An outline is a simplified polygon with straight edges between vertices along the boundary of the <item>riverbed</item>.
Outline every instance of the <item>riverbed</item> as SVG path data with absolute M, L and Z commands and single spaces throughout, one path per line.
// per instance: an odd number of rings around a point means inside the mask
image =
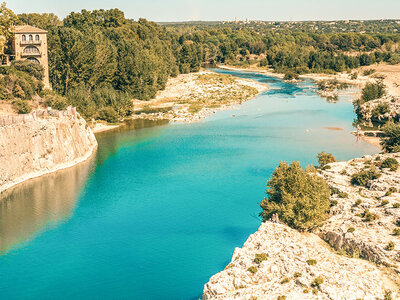
M 299 160 L 303 165 L 316 164 L 316 154 L 322 151 L 333 153 L 339 161 L 379 152 L 377 148 L 351 135 L 354 112 L 348 96 L 341 97 L 337 103 L 330 103 L 316 94 L 315 84 L 309 79 L 294 83 L 287 83 L 278 78 L 255 73 L 217 70 L 222 73 L 253 79 L 268 84 L 270 89 L 233 110 L 221 111 L 204 120 L 190 124 L 159 124 L 155 128 L 146 123 L 138 128 L 102 133 L 97 136 L 99 145 L 98 154 L 89 161 L 70 169 L 26 182 L 7 192 L 0 203 L 0 299 L 198 299 L 209 277 L 223 269 L 229 261 L 235 247 L 240 247 L 250 234 L 256 231 L 260 223 L 258 203 L 265 197 L 266 182 L 280 160 L 290 161 Z

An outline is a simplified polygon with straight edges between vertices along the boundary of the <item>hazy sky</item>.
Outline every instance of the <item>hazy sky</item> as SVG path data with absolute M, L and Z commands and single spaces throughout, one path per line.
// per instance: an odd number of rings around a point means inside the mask
M 385 18 L 400 19 L 400 0 L 5 0 L 8 7 L 17 13 L 30 12 L 53 12 L 62 18 L 72 11 L 80 11 L 81 9 L 118 8 L 124 11 L 127 17 L 135 19 L 142 17 L 155 21 L 211 20 L 232 20 L 236 17 L 240 19 L 267 20 L 327 20 L 350 19 L 381 19 Z

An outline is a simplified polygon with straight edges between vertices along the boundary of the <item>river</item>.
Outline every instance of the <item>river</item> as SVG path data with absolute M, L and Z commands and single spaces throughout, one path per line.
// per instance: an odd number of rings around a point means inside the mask
M 166 124 L 150 128 L 145 123 L 141 129 L 119 130 L 98 135 L 99 148 L 96 157 L 76 167 L 28 181 L 3 194 L 0 206 L 0 299 L 197 299 L 201 297 L 203 286 L 211 276 L 224 268 L 229 261 L 235 247 L 240 247 L 251 233 L 257 230 L 260 223 L 258 203 L 264 198 L 267 179 L 281 160 L 289 161 L 298 160 L 304 165 L 316 163 L 316 154 L 326 150 L 341 160 L 378 152 L 376 147 L 357 140 L 350 133 L 355 115 L 348 97 L 341 97 L 337 103 L 330 103 L 318 96 L 312 80 L 304 80 L 298 83 L 286 83 L 279 79 L 259 74 L 218 70 L 220 72 L 253 79 L 270 84 L 270 90 L 232 110 L 219 112 L 200 122 L 189 124 Z

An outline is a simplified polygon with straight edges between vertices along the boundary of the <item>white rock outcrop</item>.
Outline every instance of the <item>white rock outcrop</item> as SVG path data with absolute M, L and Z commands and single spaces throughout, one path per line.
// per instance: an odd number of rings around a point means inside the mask
M 72 166 L 89 158 L 97 147 L 97 141 L 92 131 L 81 116 L 77 113 L 75 109 L 70 107 L 67 111 L 45 110 L 38 110 L 28 115 L 6 116 L 2 116 L 0 120 L 0 192 L 23 181 L 65 168 Z
M 263 223 L 255 234 L 250 236 L 241 249 L 236 247 L 230 264 L 221 272 L 213 276 L 204 288 L 203 299 L 279 299 L 328 299 L 400 299 L 399 287 L 400 277 L 400 167 L 397 171 L 381 167 L 382 162 L 387 158 L 396 159 L 400 164 L 400 153 L 366 156 L 345 162 L 331 163 L 321 174 L 335 192 L 331 197 L 332 205 L 329 219 L 312 233 L 301 233 L 284 225 L 268 222 Z M 369 181 L 366 187 L 352 185 L 351 180 L 352 174 L 372 169 L 380 173 L 380 177 Z M 264 261 L 256 261 L 256 255 L 263 255 Z M 319 285 L 314 282 L 318 277 L 324 281 Z M 310 260 L 315 260 L 316 264 L 310 264 Z
M 252 234 L 241 248 L 236 248 L 230 264 L 221 272 L 213 276 L 204 288 L 203 299 L 277 299 L 280 295 L 290 299 L 382 299 L 389 290 L 396 290 L 395 285 L 389 277 L 375 265 L 367 261 L 348 257 L 334 253 L 327 244 L 314 234 L 308 233 L 301 233 L 284 225 L 265 221 L 260 227 L 256 233 Z M 265 254 L 268 258 L 260 263 L 255 261 L 256 254 Z M 314 283 L 318 277 L 324 281 L 318 285 Z M 317 262 L 313 265 L 312 260 Z M 394 291 L 392 297 L 396 296 Z

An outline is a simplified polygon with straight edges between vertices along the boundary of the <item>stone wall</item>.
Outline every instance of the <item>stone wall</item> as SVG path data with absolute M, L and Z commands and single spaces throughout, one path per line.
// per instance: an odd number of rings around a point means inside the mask
M 77 113 L 75 108 L 70 107 L 64 111 L 59 111 L 51 109 L 38 110 L 26 115 L 0 116 L 0 192 L 16 184 L 31 178 L 36 177 L 65 168 L 72 166 L 89 158 L 97 147 L 97 142 L 92 131 L 81 116 Z

